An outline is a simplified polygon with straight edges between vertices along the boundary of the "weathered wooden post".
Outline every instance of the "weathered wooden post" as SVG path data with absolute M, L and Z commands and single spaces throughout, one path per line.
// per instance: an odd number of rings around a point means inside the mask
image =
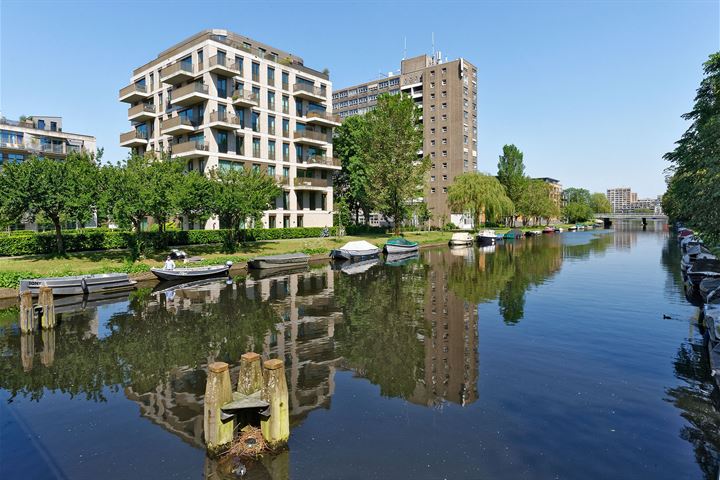
M 54 301 L 52 289 L 46 286 L 40 286 L 39 293 L 38 304 L 41 309 L 41 328 L 44 329 L 54 328 L 56 324 L 55 318 Z
M 270 418 L 261 421 L 261 427 L 263 436 L 272 449 L 283 445 L 289 440 L 289 406 L 288 391 L 283 361 L 279 359 L 272 359 L 264 362 L 264 384 L 262 398 L 270 404 Z
M 261 391 L 263 387 L 263 377 L 262 368 L 260 360 L 260 355 L 254 352 L 247 352 L 241 356 L 240 362 L 239 377 L 237 387 L 237 392 L 244 395 L 250 395 L 255 392 Z
M 221 407 L 232 400 L 232 392 L 228 364 L 224 362 L 214 362 L 209 365 L 204 401 L 204 433 L 206 445 L 210 454 L 217 454 L 233 440 L 234 421 L 232 417 L 223 423 Z
M 24 372 L 28 372 L 31 371 L 33 367 L 33 360 L 35 353 L 35 341 L 34 334 L 32 333 L 21 332 L 20 344 L 21 356 L 21 360 Z
M 25 291 L 20 296 L 20 330 L 25 333 L 32 332 L 36 330 L 36 321 L 33 306 L 32 293 L 29 291 Z
M 43 345 L 43 349 L 40 355 L 41 362 L 44 366 L 49 367 L 54 363 L 55 349 L 55 329 L 48 329 L 41 332 L 41 336 Z

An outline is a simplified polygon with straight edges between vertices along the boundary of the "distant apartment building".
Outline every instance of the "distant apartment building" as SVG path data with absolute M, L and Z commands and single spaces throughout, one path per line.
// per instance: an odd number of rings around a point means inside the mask
M 187 161 L 187 168 L 205 173 L 214 168 L 242 168 L 265 172 L 277 179 L 283 190 L 272 208 L 264 213 L 262 224 L 266 228 L 332 226 L 333 199 L 332 176 L 341 167 L 332 155 L 332 130 L 341 120 L 331 113 L 331 84 L 328 74 L 306 67 L 302 58 L 229 31 L 216 29 L 202 31 L 160 53 L 156 59 L 133 70 L 130 84 L 119 91 L 119 101 L 129 103 L 128 117 L 133 129 L 120 135 L 120 144 L 138 153 L 163 152 Z M 220 228 L 219 220 L 210 219 L 205 228 Z M 198 228 L 202 225 L 187 225 L 188 228 Z
M 632 192 L 629 187 L 619 187 L 617 188 L 608 189 L 606 193 L 608 200 L 612 206 L 613 213 L 622 213 L 629 209 L 631 203 L 637 200 L 637 194 Z
M 402 60 L 400 74 L 392 74 L 387 77 L 336 90 L 332 94 L 333 108 L 342 118 L 367 113 L 375 107 L 378 95 L 406 93 L 410 95 L 423 112 L 421 119 L 423 124 L 423 147 L 419 155 L 428 155 L 431 160 L 431 167 L 428 174 L 424 197 L 432 214 L 431 224 L 440 226 L 450 221 L 459 225 L 463 217 L 461 212 L 450 212 L 447 200 L 447 190 L 457 175 L 477 170 L 477 68 L 463 58 L 443 62 L 439 53 L 436 57 L 424 55 Z
M 28 116 L 16 121 L 0 117 L 0 166 L 6 162 L 20 162 L 31 156 L 55 158 L 63 158 L 72 152 L 81 152 L 96 153 L 96 140 L 94 136 L 64 132 L 61 117 L 47 116 Z
M 550 193 L 549 191 L 550 197 L 559 209 L 562 205 L 562 194 L 563 190 L 562 186 L 558 180 L 553 178 L 547 177 L 541 177 L 534 180 L 540 180 L 546 183 L 549 187 Z

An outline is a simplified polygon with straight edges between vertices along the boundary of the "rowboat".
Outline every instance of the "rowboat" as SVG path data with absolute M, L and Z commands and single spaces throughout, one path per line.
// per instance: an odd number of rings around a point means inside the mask
M 294 253 L 292 254 L 286 254 L 266 256 L 258 257 L 251 259 L 248 263 L 249 268 L 260 269 L 275 269 L 279 268 L 303 266 L 307 265 L 310 257 L 309 255 L 302 253 Z
M 688 269 L 686 273 L 689 280 L 693 287 L 698 288 L 701 282 L 706 278 L 715 278 L 720 277 L 720 260 L 714 259 L 698 259 Z
M 134 289 L 137 282 L 130 280 L 128 274 L 124 273 L 111 273 L 109 274 L 100 274 L 60 277 L 53 277 L 21 280 L 19 290 L 21 294 L 26 291 L 30 291 L 33 296 L 38 295 L 40 287 L 46 286 L 52 289 L 54 295 L 81 295 L 93 293 L 127 290 Z
M 471 234 L 466 232 L 461 232 L 459 233 L 454 233 L 450 239 L 449 244 L 451 247 L 460 246 L 469 246 L 473 244 L 473 238 Z
M 335 249 L 330 252 L 330 257 L 334 259 L 341 259 L 352 260 L 377 257 L 380 251 L 376 246 L 366 241 L 355 241 L 349 242 L 339 249 Z
M 482 246 L 494 245 L 496 240 L 496 232 L 493 230 L 486 230 L 479 231 L 476 237 L 478 244 Z
M 698 288 L 700 294 L 704 301 L 707 302 L 713 292 L 717 291 L 720 287 L 720 278 L 716 278 L 710 277 L 702 280 Z M 714 296 L 720 296 L 719 294 Z
M 419 248 L 418 242 L 407 241 L 405 238 L 399 237 L 389 239 L 383 248 L 384 253 L 389 254 L 399 254 L 417 252 Z
M 199 267 L 191 267 L 170 269 L 160 268 L 152 268 L 151 271 L 156 277 L 162 280 L 185 280 L 205 278 L 227 274 L 232 265 L 232 262 L 228 262 L 224 265 L 218 265 Z

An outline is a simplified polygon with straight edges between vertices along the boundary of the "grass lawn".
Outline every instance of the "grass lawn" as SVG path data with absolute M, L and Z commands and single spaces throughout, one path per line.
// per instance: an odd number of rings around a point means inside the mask
M 150 267 L 159 266 L 164 262 L 167 251 L 156 252 L 147 258 L 132 264 L 126 251 L 103 251 L 101 252 L 78 252 L 70 253 L 65 256 L 40 255 L 6 258 L 0 258 L 0 287 L 15 288 L 20 278 L 33 276 L 38 277 L 124 271 L 132 273 L 147 271 Z M 254 256 L 301 252 L 312 254 L 326 254 L 333 249 L 355 240 L 365 240 L 381 247 L 391 235 L 372 235 L 319 238 L 289 239 L 270 241 L 263 241 L 241 244 L 236 252 L 231 254 L 221 252 L 218 245 L 181 246 L 180 248 L 192 256 L 201 256 L 204 260 L 201 264 L 223 263 L 229 260 L 236 263 L 245 262 Z M 403 235 L 408 239 L 423 244 L 443 243 L 449 240 L 451 232 L 408 232 Z

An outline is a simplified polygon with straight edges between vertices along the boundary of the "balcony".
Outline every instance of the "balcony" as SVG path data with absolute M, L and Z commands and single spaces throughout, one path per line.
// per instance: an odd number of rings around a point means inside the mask
M 321 132 L 305 129 L 306 130 L 294 131 L 294 138 L 296 142 L 301 143 L 317 146 L 324 146 L 331 142 L 330 136 Z
M 236 90 L 232 96 L 232 101 L 233 105 L 237 106 L 246 107 L 257 107 L 259 104 L 259 100 L 258 96 L 254 93 L 250 91 L 242 90 Z
M 124 133 L 120 135 L 120 147 L 137 147 L 147 145 L 148 141 L 146 132 L 136 130 L 132 130 L 132 131 Z
M 124 102 L 132 103 L 148 98 L 150 95 L 149 89 L 145 85 L 137 84 L 133 83 L 123 88 L 119 91 L 119 101 Z
M 335 127 L 340 126 L 341 122 L 339 115 L 335 115 L 330 113 L 318 111 L 309 111 L 306 115 L 306 122 L 310 124 L 328 127 Z
M 160 81 L 173 85 L 177 85 L 195 77 L 194 69 L 192 64 L 187 62 L 177 62 L 160 70 Z
M 156 115 L 156 108 L 154 104 L 141 103 L 128 109 L 128 120 L 133 121 L 142 122 L 154 119 Z
M 217 54 L 214 56 L 209 58 L 208 68 L 211 72 L 216 73 L 227 76 L 233 76 L 241 74 L 240 67 L 234 60 L 231 60 L 226 57 L 222 57 L 218 58 Z
M 276 175 L 275 178 L 278 184 L 282 186 L 289 186 L 290 182 L 290 177 L 286 176 Z
M 176 116 L 162 121 L 160 126 L 161 133 L 165 135 L 179 135 L 192 132 L 197 128 L 190 119 L 186 117 Z
M 228 130 L 235 130 L 241 128 L 240 120 L 237 116 L 226 113 L 222 113 L 217 111 L 212 111 L 209 116 L 209 126 L 212 128 Z
M 327 95 L 327 90 L 317 87 L 310 85 L 299 83 L 294 84 L 293 93 L 295 97 L 304 99 L 312 101 L 316 101 L 325 102 Z
M 171 153 L 174 158 L 190 158 L 205 157 L 209 155 L 209 145 L 207 142 L 195 141 L 188 141 L 180 143 L 174 144 L 171 147 Z
M 171 102 L 173 106 L 189 106 L 209 100 L 209 90 L 208 86 L 202 83 L 194 82 L 172 91 L 172 97 Z
M 330 179 L 314 178 L 296 177 L 294 180 L 294 186 L 297 188 L 312 188 L 310 189 L 319 188 L 326 188 L 331 186 L 331 182 Z
M 336 169 L 341 167 L 340 159 L 331 157 L 324 155 L 307 155 L 302 157 L 303 163 L 307 163 L 309 167 L 326 167 Z

